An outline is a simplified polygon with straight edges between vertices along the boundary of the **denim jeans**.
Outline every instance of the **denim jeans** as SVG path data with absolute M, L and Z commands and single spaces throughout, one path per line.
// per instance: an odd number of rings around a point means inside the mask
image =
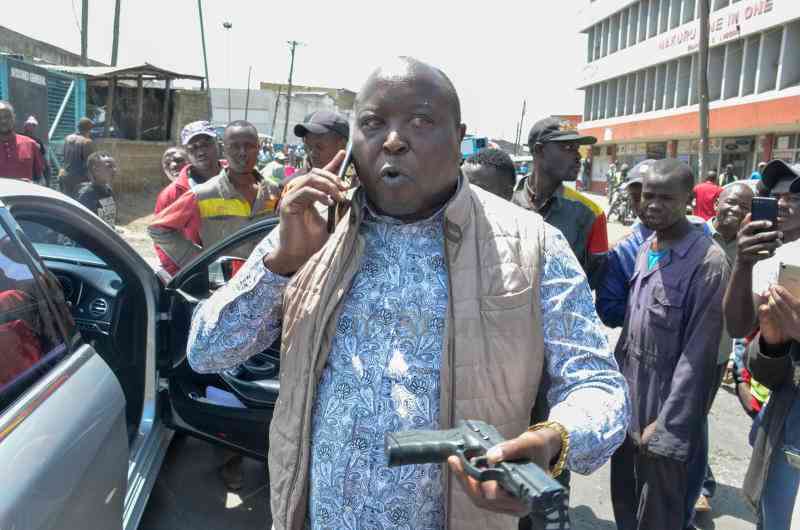
M 800 454 L 800 399 L 795 401 L 786 419 L 785 426 L 783 445 L 775 448 L 770 463 L 770 468 L 761 501 L 762 530 L 790 530 L 793 510 L 795 506 L 800 478 L 800 470 L 790 465 L 784 453 L 784 448 Z

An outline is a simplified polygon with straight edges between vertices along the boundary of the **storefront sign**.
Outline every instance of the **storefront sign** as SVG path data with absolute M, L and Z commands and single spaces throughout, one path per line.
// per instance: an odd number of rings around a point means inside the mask
M 700 28 L 699 20 L 695 19 L 680 26 L 627 48 L 615 52 L 591 62 L 584 67 L 581 84 L 585 86 L 624 75 L 655 64 L 668 61 L 698 51 Z M 759 33 L 775 26 L 800 17 L 800 0 L 741 0 L 711 13 L 709 25 L 710 43 L 712 47 L 729 41 Z
M 727 12 L 721 15 L 712 14 L 709 23 L 709 38 L 711 46 L 739 37 L 741 33 L 741 25 L 743 21 L 750 21 L 770 13 L 774 10 L 776 0 L 753 0 L 740 3 L 737 10 Z M 687 51 L 692 51 L 697 49 L 699 45 L 699 22 L 688 27 L 678 28 L 659 37 L 659 49 L 664 50 L 676 46 L 687 45 Z
M 733 138 L 725 139 L 723 146 L 723 151 L 726 153 L 747 153 L 752 151 L 753 141 L 753 137 L 749 137 L 745 138 Z

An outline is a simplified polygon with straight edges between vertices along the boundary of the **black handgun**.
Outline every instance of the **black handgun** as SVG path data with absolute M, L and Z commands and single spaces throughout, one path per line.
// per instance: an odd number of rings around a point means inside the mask
M 548 520 L 556 516 L 567 517 L 567 496 L 565 488 L 537 465 L 529 460 L 502 462 L 490 467 L 485 454 L 491 447 L 505 440 L 495 427 L 484 422 L 473 420 L 461 421 L 455 429 L 436 431 L 407 431 L 385 434 L 385 449 L 389 467 L 414 464 L 439 463 L 454 455 L 460 458 L 466 473 L 478 481 L 498 481 L 505 490 L 525 503 L 532 513 L 545 515 Z

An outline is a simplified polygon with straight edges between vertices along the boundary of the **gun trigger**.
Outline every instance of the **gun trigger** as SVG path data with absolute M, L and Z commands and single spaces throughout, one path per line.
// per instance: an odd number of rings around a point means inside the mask
M 467 475 L 480 482 L 495 480 L 499 481 L 505 478 L 506 472 L 501 469 L 489 466 L 488 459 L 484 456 L 475 457 L 471 463 L 462 452 L 460 455 L 463 467 Z

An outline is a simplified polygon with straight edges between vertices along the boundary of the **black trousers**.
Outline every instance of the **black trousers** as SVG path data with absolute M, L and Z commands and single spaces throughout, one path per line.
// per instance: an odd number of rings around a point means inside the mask
M 630 438 L 626 439 L 611 458 L 611 493 L 613 509 L 618 530 L 683 530 L 687 504 L 688 468 L 686 463 L 676 460 L 648 453 L 635 445 Z

